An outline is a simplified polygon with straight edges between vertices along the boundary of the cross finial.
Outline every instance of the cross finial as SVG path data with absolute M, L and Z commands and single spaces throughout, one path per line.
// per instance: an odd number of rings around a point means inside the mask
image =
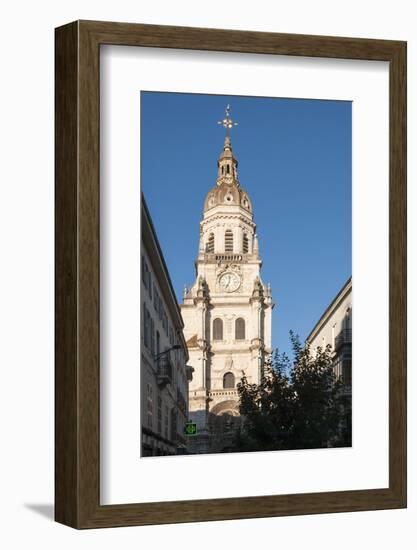
M 235 122 L 231 119 L 230 112 L 230 107 L 229 103 L 226 107 L 225 112 L 225 117 L 220 121 L 218 121 L 218 124 L 223 126 L 226 130 L 226 136 L 230 137 L 230 129 L 239 124 Z

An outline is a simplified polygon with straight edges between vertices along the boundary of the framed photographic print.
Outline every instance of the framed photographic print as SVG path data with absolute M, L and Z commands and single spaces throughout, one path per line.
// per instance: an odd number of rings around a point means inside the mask
M 56 520 L 75 529 L 396 508 L 406 507 L 406 46 L 405 42 L 98 22 L 78 21 L 56 29 Z

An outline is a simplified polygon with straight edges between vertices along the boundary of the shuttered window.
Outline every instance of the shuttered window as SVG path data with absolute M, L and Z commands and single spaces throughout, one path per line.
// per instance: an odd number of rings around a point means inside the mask
M 244 340 L 245 338 L 245 320 L 242 318 L 237 318 L 235 324 L 235 339 L 238 340 Z
M 213 325 L 213 340 L 223 340 L 223 321 L 218 318 L 214 320 Z
M 228 372 L 223 376 L 223 388 L 226 389 L 231 389 L 235 387 L 235 378 L 233 374 L 234 373 Z
M 143 321 L 142 319 L 143 329 L 144 343 L 145 347 L 149 348 L 150 344 L 150 319 L 148 311 L 146 307 L 145 303 L 143 303 Z

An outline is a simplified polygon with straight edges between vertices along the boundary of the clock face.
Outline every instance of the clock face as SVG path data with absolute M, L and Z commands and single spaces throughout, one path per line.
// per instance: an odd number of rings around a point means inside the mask
M 221 277 L 219 281 L 220 287 L 223 290 L 227 292 L 233 292 L 237 290 L 241 284 L 241 280 L 239 275 L 235 273 L 231 272 L 225 272 Z

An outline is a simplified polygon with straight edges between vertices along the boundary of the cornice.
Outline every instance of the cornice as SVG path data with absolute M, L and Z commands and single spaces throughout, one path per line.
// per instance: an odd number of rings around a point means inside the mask
M 200 221 L 201 228 L 208 224 L 214 222 L 212 221 L 220 220 L 237 219 L 241 221 L 254 228 L 256 227 L 256 223 L 251 219 L 240 213 L 230 213 L 226 214 L 220 213 L 216 213 Z

